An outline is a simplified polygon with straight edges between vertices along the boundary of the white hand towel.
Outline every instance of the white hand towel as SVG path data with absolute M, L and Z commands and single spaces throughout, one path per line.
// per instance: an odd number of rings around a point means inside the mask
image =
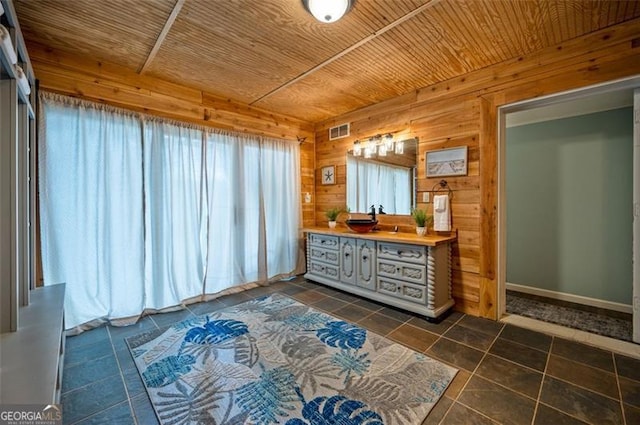
M 449 195 L 437 195 L 433 197 L 434 213 L 434 231 L 451 231 L 450 209 L 449 204 Z

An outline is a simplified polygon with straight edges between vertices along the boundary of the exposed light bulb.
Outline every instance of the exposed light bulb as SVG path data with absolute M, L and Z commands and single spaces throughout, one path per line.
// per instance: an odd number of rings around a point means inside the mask
M 394 146 L 393 136 L 390 134 L 388 134 L 384 136 L 384 145 L 388 151 L 392 151 Z
M 386 144 L 383 144 L 378 147 L 378 155 L 381 156 L 386 156 L 387 154 L 387 148 Z
M 403 154 L 404 152 L 404 143 L 403 141 L 399 141 L 395 143 L 395 153 L 398 154 Z
M 362 149 L 360 141 L 355 141 L 353 147 L 353 155 L 356 156 L 360 156 L 362 152 Z

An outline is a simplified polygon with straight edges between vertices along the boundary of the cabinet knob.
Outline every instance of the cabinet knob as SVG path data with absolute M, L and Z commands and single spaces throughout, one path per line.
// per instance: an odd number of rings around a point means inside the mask
M 351 255 L 348 253 L 346 253 L 344 254 L 345 258 L 347 258 Z
M 362 259 L 363 261 L 367 261 L 368 257 L 367 256 L 363 256 Z
M 402 255 L 403 251 L 399 250 L 397 251 L 397 255 L 400 255 L 398 256 Z

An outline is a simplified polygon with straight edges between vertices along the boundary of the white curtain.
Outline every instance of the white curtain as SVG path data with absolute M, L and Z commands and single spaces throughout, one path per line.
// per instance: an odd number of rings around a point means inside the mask
M 207 195 L 209 202 L 209 241 L 205 292 L 214 293 L 243 282 L 264 282 L 279 276 L 289 274 L 296 269 L 298 252 L 299 210 L 299 148 L 297 144 L 268 139 L 259 140 L 247 136 L 240 140 L 229 135 L 212 133 L 207 136 Z
M 70 327 L 102 317 L 124 317 L 140 312 L 144 304 L 144 295 L 142 290 L 131 290 L 132 285 L 139 285 L 144 279 L 144 240 L 142 152 L 141 122 L 131 114 L 120 113 L 75 103 L 66 103 L 62 97 L 58 101 L 42 98 L 45 114 L 41 115 L 47 142 L 40 136 L 39 153 L 39 171 L 42 261 L 45 284 L 66 283 L 65 316 L 66 325 Z
M 299 148 L 297 143 L 217 131 L 148 117 L 51 94 L 41 94 L 43 128 L 39 137 L 42 252 L 45 285 L 66 282 L 65 318 L 67 327 L 72 328 L 97 320 L 136 317 L 147 309 L 163 309 L 248 283 L 263 283 L 279 277 L 295 274 L 299 256 L 300 201 Z
M 412 202 L 412 169 L 403 167 L 390 165 L 348 155 L 347 160 L 347 205 L 353 212 L 368 212 L 371 205 L 375 205 L 376 210 L 380 204 L 384 207 L 384 211 L 390 214 L 410 214 Z
M 146 308 L 159 309 L 176 304 L 185 299 L 196 296 L 202 292 L 206 250 L 206 205 L 203 201 L 203 178 L 202 131 L 154 120 L 144 124 L 144 194 L 146 210 L 145 219 L 145 278 Z

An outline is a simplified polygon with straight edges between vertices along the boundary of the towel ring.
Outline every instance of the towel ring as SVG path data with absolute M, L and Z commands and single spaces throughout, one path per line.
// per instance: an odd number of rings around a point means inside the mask
M 453 192 L 451 188 L 449 186 L 446 180 L 443 179 L 436 183 L 429 192 L 433 193 L 435 194 L 446 190 L 450 199 L 453 198 Z

